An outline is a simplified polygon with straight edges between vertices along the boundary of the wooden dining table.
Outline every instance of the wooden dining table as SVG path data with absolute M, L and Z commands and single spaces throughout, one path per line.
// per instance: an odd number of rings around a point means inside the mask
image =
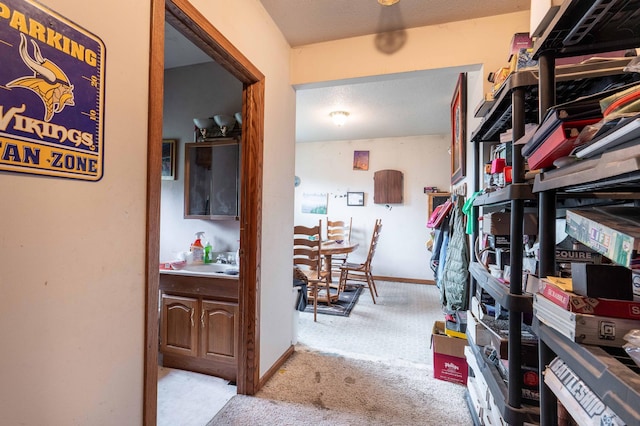
M 346 241 L 339 243 L 334 240 L 329 240 L 321 242 L 320 252 L 325 258 L 325 267 L 328 273 L 328 282 L 331 283 L 332 281 L 331 270 L 331 259 L 333 255 L 343 254 L 347 254 L 353 252 L 359 247 L 359 243 Z

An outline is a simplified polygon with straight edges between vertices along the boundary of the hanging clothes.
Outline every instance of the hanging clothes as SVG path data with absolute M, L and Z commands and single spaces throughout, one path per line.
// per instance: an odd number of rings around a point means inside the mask
M 450 312 L 460 310 L 466 310 L 468 305 L 469 277 L 469 269 L 470 256 L 468 239 L 465 230 L 464 216 L 462 212 L 462 200 L 459 196 L 453 208 L 451 221 L 449 241 L 440 284 L 441 301 L 446 311 Z
M 475 192 L 467 199 L 462 208 L 462 212 L 467 216 L 466 225 L 466 233 L 470 235 L 474 232 L 478 222 L 475 213 L 473 206 L 473 202 L 477 196 L 481 195 L 484 192 L 482 191 Z
M 446 251 L 449 239 L 449 228 L 450 224 L 451 210 L 446 213 L 446 217 L 443 217 L 438 226 L 434 228 L 434 244 L 432 248 L 432 254 L 430 266 L 434 274 L 434 280 L 438 288 L 440 288 L 440 279 L 446 257 Z

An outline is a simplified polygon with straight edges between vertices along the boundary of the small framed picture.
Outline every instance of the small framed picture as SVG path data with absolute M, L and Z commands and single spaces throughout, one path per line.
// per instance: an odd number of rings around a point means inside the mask
M 347 205 L 350 206 L 364 206 L 364 192 L 347 192 Z
M 162 180 L 176 180 L 176 140 L 166 140 L 166 139 L 162 141 Z

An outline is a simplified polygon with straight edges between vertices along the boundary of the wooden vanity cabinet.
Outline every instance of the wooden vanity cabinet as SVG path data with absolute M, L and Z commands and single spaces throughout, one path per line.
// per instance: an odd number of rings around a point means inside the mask
M 196 298 L 176 296 L 164 294 L 162 295 L 161 316 L 161 351 L 166 354 L 172 354 L 188 356 L 198 356 L 198 329 L 195 320 L 196 313 L 198 309 L 198 301 Z
M 234 303 L 220 302 L 208 300 L 201 300 L 200 334 L 199 356 L 208 360 L 235 365 L 237 364 L 237 356 L 236 349 L 238 337 L 238 329 L 237 325 L 238 317 L 238 304 Z
M 236 381 L 239 349 L 238 335 L 239 329 L 239 309 L 237 301 L 237 279 L 207 278 L 161 274 L 160 351 L 162 355 L 162 366 L 182 369 L 217 376 L 232 381 Z

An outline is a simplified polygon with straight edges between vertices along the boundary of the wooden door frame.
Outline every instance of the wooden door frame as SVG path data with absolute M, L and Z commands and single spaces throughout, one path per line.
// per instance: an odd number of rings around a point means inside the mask
M 161 151 L 164 81 L 164 26 L 167 21 L 196 45 L 208 54 L 219 64 L 243 83 L 242 114 L 242 127 L 240 221 L 239 327 L 237 390 L 239 394 L 253 395 L 259 388 L 259 277 L 261 254 L 263 137 L 264 133 L 264 98 L 265 76 L 243 55 L 192 5 L 186 0 L 151 0 L 151 18 L 148 131 L 147 200 L 146 283 L 143 423 L 150 426 L 156 424 L 158 365 L 159 240 L 161 176 Z

